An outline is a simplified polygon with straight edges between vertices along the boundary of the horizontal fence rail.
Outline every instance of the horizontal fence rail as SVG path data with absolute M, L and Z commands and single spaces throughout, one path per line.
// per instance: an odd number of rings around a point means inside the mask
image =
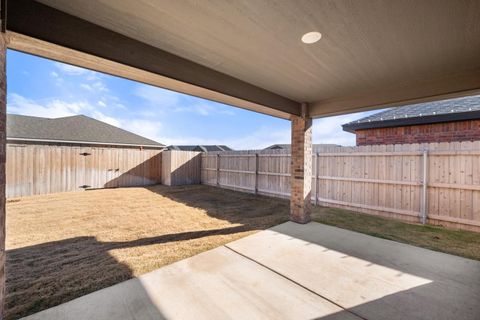
M 450 143 L 370 146 L 356 147 L 326 147 L 313 153 L 312 200 L 315 204 L 345 208 L 373 214 L 393 216 L 404 220 L 448 224 L 471 229 L 480 226 L 480 142 L 459 142 Z M 251 151 L 208 153 L 202 155 L 201 182 L 205 184 L 241 191 L 285 198 L 290 197 L 290 154 L 282 150 L 276 151 Z

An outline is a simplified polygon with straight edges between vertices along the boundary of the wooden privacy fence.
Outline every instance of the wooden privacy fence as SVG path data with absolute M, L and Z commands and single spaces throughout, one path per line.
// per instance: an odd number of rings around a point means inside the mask
M 140 186 L 156 184 L 161 182 L 161 150 L 105 147 L 90 147 L 47 145 L 35 145 L 7 144 L 6 179 L 6 197 L 12 197 L 70 191 L 77 191 L 92 188 L 120 187 L 131 186 Z
M 201 152 L 185 151 L 172 150 L 162 152 L 162 184 L 170 186 L 190 184 L 200 184 L 201 182 L 200 170 L 201 166 Z
M 480 142 L 394 145 L 354 147 L 326 147 L 320 152 L 313 155 L 312 201 L 316 204 L 338 207 L 374 214 L 392 216 L 410 221 L 427 221 L 434 224 L 446 224 L 480 231 Z M 242 191 L 288 198 L 290 194 L 290 155 L 283 153 L 268 154 L 264 152 L 243 152 L 211 153 L 202 155 L 202 183 Z
M 288 197 L 290 193 L 290 155 L 277 151 L 270 151 L 267 153 L 260 151 L 240 151 L 236 152 L 208 153 L 202 154 L 202 171 L 201 178 L 202 184 L 217 186 L 247 192 L 276 196 Z

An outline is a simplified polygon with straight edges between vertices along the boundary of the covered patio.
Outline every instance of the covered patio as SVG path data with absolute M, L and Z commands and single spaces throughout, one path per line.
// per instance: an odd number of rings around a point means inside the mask
M 269 230 L 74 301 L 48 311 L 49 317 L 80 319 L 87 318 L 108 319 L 129 314 L 134 318 L 173 318 L 238 316 L 238 309 L 246 316 L 303 318 L 344 317 L 373 319 L 392 318 L 476 318 L 480 312 L 475 302 L 479 299 L 479 264 L 471 261 L 354 234 L 310 223 L 312 163 L 312 119 L 321 117 L 480 93 L 480 5 L 478 1 L 425 0 L 421 1 L 244 1 L 240 2 L 192 1 L 117 1 L 3 0 L 1 5 L 0 70 L 0 184 L 1 188 L 0 223 L 0 305 L 3 306 L 5 274 L 5 193 L 6 48 L 16 50 L 290 120 L 291 124 L 291 182 L 290 223 Z M 317 32 L 317 42 L 308 44 L 300 39 L 309 32 Z M 233 294 L 224 296 L 222 289 Z M 196 309 L 184 308 L 191 303 Z
M 139 277 L 93 293 L 25 318 L 30 320 L 39 319 L 71 319 L 80 320 L 135 319 L 139 320 L 154 319 L 476 319 L 480 313 L 478 301 L 480 294 L 480 262 L 381 239 L 313 222 L 303 225 L 288 222 L 178 262 Z

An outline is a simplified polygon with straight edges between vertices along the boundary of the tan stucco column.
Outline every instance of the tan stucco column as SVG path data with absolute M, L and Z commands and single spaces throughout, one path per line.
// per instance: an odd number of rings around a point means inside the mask
M 3 319 L 5 298 L 5 218 L 5 185 L 6 181 L 5 174 L 6 148 L 6 34 L 0 32 L 0 319 Z
M 292 116 L 291 121 L 291 130 L 292 134 L 291 141 L 291 189 L 290 212 L 290 220 L 299 223 L 306 223 L 310 221 L 311 209 L 312 166 L 312 120 L 308 115 L 308 104 L 302 104 L 302 116 Z

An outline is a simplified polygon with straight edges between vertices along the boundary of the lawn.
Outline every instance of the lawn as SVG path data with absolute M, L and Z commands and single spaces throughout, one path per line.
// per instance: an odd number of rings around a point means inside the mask
M 480 260 L 480 233 L 458 230 L 449 229 L 438 226 L 415 224 L 406 223 L 401 221 L 349 211 L 342 209 L 321 207 L 317 207 L 313 211 L 312 219 L 318 222 L 382 238 L 455 255 L 477 260 Z
M 7 319 L 13 319 L 30 314 L 142 274 L 163 266 L 281 223 L 288 220 L 289 201 L 202 186 L 171 187 L 156 186 L 145 188 L 124 188 L 28 197 L 7 200 Z M 338 209 L 315 207 L 313 217 L 316 221 L 368 234 L 480 260 L 480 234 L 448 230 L 438 227 L 415 225 Z
M 288 202 L 208 187 L 197 186 L 169 188 L 162 185 L 146 188 L 123 188 L 27 197 L 19 199 L 12 199 L 7 202 L 7 281 L 6 313 L 7 319 L 16 319 L 142 274 L 248 235 L 258 230 L 262 230 L 286 221 L 288 210 Z

